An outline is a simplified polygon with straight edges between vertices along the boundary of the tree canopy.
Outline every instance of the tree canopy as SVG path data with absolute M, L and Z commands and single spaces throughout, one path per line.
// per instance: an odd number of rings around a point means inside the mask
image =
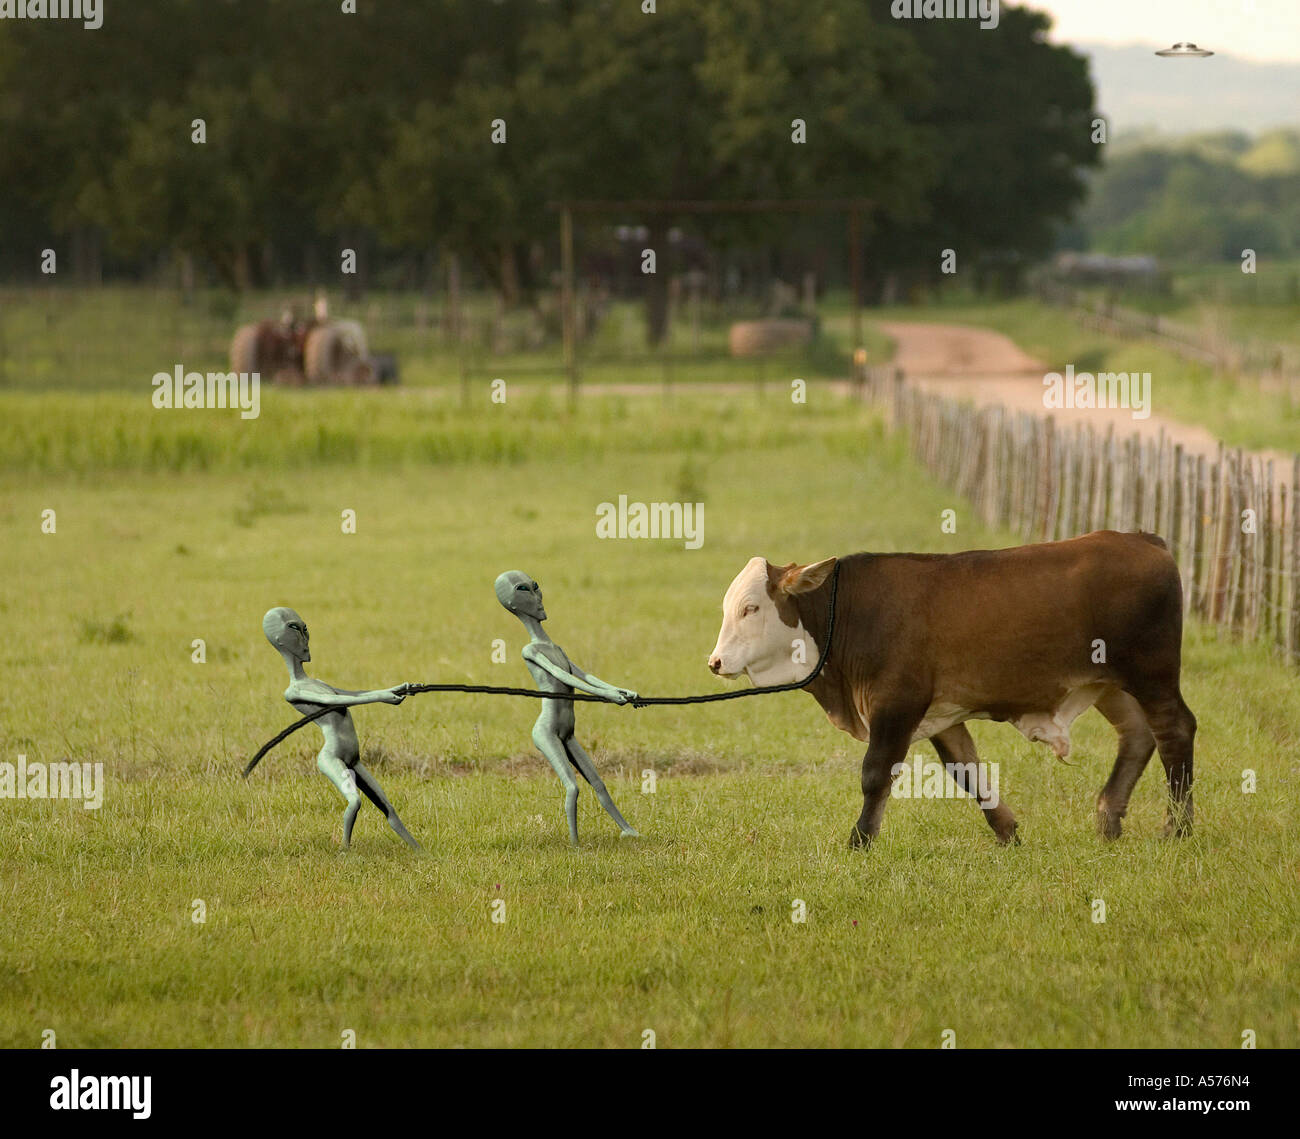
M 485 282 L 504 289 L 529 279 L 528 247 L 554 243 L 555 220 L 546 203 L 565 198 L 866 197 L 875 203 L 867 236 L 872 277 L 934 278 L 945 246 L 973 261 L 1024 258 L 1041 253 L 1083 193 L 1081 169 L 1097 159 L 1089 137 L 1093 93 L 1083 58 L 1044 42 L 1045 17 L 1005 6 L 996 31 L 962 20 L 895 21 L 885 0 L 361 0 L 354 15 L 332 0 L 160 0 L 110 7 L 98 32 L 62 20 L 0 23 L 0 266 L 26 272 L 44 243 L 95 249 L 113 272 L 142 275 L 175 256 L 236 287 L 318 274 L 346 243 L 376 265 L 435 251 L 456 253 Z M 784 241 L 790 219 L 694 222 L 714 240 Z M 826 246 L 844 245 L 839 223 L 801 229 Z
M 1077 242 L 1115 253 L 1145 252 L 1176 262 L 1206 262 L 1238 259 L 1247 247 L 1259 255 L 1300 256 L 1300 132 L 1282 129 L 1269 132 L 1257 138 L 1220 132 L 1175 140 L 1145 139 L 1119 145 L 1095 179 L 1087 205 L 1081 213 Z

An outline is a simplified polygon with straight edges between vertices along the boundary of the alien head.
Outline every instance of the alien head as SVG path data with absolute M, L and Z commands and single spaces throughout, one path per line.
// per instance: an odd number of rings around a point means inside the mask
M 263 630 L 270 644 L 283 654 L 297 661 L 310 661 L 309 634 L 305 622 L 294 610 L 284 607 L 277 607 L 268 611 L 263 618 Z
M 506 609 L 517 616 L 528 616 L 540 621 L 547 620 L 547 615 L 543 606 L 541 587 L 530 576 L 520 571 L 508 571 L 498 576 L 494 585 L 497 598 Z

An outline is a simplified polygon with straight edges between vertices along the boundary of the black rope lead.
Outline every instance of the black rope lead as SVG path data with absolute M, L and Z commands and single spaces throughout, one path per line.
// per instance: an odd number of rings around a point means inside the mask
M 811 683 L 821 674 L 828 658 L 836 619 L 836 605 L 840 564 L 837 560 L 832 575 L 825 642 L 814 670 L 802 681 L 690 696 L 668 697 L 637 697 L 628 702 L 635 707 L 696 704 L 757 696 L 802 689 Z M 519 696 L 544 699 L 609 703 L 606 698 L 582 692 L 558 693 L 513 687 L 448 683 L 409 685 L 407 694 L 442 692 Z M 330 712 L 341 710 L 339 706 L 328 705 L 304 716 L 264 744 L 244 768 L 243 777 L 247 777 L 266 754 L 293 733 Z

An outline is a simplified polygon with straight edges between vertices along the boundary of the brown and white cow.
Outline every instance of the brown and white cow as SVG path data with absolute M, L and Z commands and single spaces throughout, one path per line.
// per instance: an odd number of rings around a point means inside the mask
M 878 834 L 893 778 L 914 741 L 929 739 L 961 788 L 974 792 L 978 755 L 964 720 L 1008 721 L 1030 739 L 1046 742 L 1062 759 L 1069 753 L 1071 723 L 1094 705 L 1119 732 L 1118 758 L 1097 800 L 1097 828 L 1106 838 L 1118 837 L 1133 787 L 1158 745 L 1171 794 L 1165 833 L 1178 836 L 1191 831 L 1194 719 L 1179 691 L 1183 594 L 1177 568 L 1163 541 L 1155 535 L 1101 531 L 1067 541 L 947 555 L 862 553 L 801 565 L 774 566 L 759 556 L 752 559 L 730 585 L 723 600 L 723 625 L 708 664 L 713 673 L 729 678 L 745 672 L 756 686 L 800 681 L 812 673 L 825 639 L 832 572 L 839 565 L 837 613 L 824 671 L 808 687 L 832 723 L 868 745 L 862 768 L 863 811 L 851 834 L 852 846 L 864 845 Z M 999 841 L 1013 840 L 1018 824 L 1006 805 L 991 795 L 979 803 Z

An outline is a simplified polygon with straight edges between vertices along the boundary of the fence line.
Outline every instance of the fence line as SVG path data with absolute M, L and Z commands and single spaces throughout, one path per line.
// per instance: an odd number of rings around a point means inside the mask
M 1063 539 L 1099 529 L 1153 531 L 1166 540 L 1182 574 L 1186 612 L 1242 637 L 1269 641 L 1293 664 L 1300 664 L 1300 454 L 1287 471 L 1276 472 L 1274 462 L 1220 446 L 1214 458 L 1188 452 L 1161 432 L 1158 438 L 1116 434 L 1113 423 L 1102 434 L 1089 425 L 1061 427 L 1051 418 L 996 405 L 979 408 L 908 385 L 900 368 L 862 368 L 857 377 L 860 393 L 885 409 L 892 428 L 906 432 L 915 458 L 940 481 L 971 502 L 985 524 L 1018 532 L 1023 542 Z

